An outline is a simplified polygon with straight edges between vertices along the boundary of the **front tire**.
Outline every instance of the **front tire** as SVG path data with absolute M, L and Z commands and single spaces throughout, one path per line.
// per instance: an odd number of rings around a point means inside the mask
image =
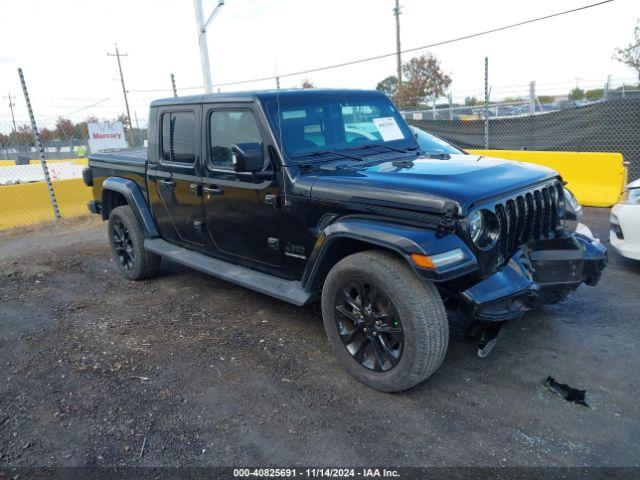
M 129 280 L 139 280 L 152 276 L 157 270 L 161 262 L 161 257 L 144 249 L 144 238 L 138 222 L 130 206 L 126 205 L 113 209 L 110 214 L 108 224 L 108 236 L 113 258 L 121 274 Z
M 431 376 L 444 360 L 448 344 L 448 323 L 443 303 L 434 285 L 420 280 L 402 259 L 390 253 L 373 250 L 351 255 L 338 262 L 328 274 L 322 292 L 322 309 L 323 321 L 330 345 L 350 373 L 363 383 L 375 389 L 386 392 L 397 392 L 411 388 Z

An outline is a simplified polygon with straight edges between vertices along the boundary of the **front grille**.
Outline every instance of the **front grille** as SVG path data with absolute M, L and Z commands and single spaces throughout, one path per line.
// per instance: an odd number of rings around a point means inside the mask
M 503 261 L 507 261 L 513 254 L 518 247 L 532 240 L 552 238 L 556 235 L 560 220 L 558 202 L 563 194 L 561 185 L 556 183 L 542 186 L 528 191 L 507 199 L 502 200 L 495 204 L 494 208 L 499 224 L 500 233 L 498 243 L 499 251 Z

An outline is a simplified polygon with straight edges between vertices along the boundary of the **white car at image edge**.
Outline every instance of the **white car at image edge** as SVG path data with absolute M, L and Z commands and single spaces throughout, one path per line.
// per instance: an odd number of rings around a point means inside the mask
M 640 260 L 640 179 L 628 184 L 621 201 L 612 208 L 610 219 L 610 242 L 612 247 L 622 256 L 631 259 Z

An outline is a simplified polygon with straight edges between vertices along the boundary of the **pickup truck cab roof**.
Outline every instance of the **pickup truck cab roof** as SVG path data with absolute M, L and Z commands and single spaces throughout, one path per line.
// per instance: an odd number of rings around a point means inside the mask
M 169 97 L 155 100 L 151 102 L 151 107 L 171 105 L 210 103 L 222 102 L 227 103 L 243 102 L 264 101 L 280 98 L 305 97 L 315 97 L 337 95 L 341 96 L 346 95 L 353 97 L 379 95 L 385 95 L 380 92 L 368 90 L 352 89 L 282 89 L 280 90 L 268 90 L 244 92 L 236 92 L 214 93 L 196 95 L 173 97 Z

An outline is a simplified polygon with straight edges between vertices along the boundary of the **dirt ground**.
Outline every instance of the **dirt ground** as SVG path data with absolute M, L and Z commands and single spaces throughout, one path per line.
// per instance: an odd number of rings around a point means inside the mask
M 0 235 L 0 467 L 41 466 L 189 465 L 438 466 L 640 466 L 640 265 L 621 260 L 614 252 L 599 287 L 582 287 L 567 301 L 532 313 L 509 325 L 490 357 L 480 359 L 461 333 L 465 322 L 452 314 L 453 335 L 445 362 L 435 376 L 405 394 L 382 394 L 364 386 L 345 373 L 328 348 L 320 317 L 313 308 L 298 308 L 166 262 L 156 278 L 134 283 L 121 279 L 109 257 L 104 224 L 93 218 Z M 565 401 L 542 385 L 547 376 L 585 391 L 588 407 Z M 588 210 L 584 220 L 600 238 L 608 239 L 608 210 Z

